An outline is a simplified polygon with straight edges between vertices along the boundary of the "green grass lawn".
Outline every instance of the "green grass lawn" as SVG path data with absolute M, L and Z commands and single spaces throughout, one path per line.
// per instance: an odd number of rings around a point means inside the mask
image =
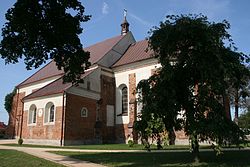
M 28 144 L 26 144 L 20 145 L 16 144 L 3 144 L 8 146 L 23 147 L 30 147 L 47 148 L 56 148 L 73 149 L 81 149 L 98 150 L 144 150 L 144 146 L 140 144 L 136 144 L 132 147 L 130 147 L 126 144 L 108 144 L 90 145 L 86 145 L 68 146 L 62 146 L 64 147 L 56 146 L 36 145 Z M 188 145 L 172 145 L 170 146 L 164 146 L 163 149 L 166 150 L 189 150 L 190 146 Z M 201 149 L 208 148 L 210 148 L 209 144 L 204 146 L 200 146 Z M 152 145 L 151 148 L 153 150 L 157 150 L 156 145 Z
M 80 149 L 99 150 L 143 150 L 145 149 L 143 145 L 141 144 L 134 144 L 134 146 L 132 147 L 130 147 L 126 144 L 102 144 L 88 145 L 84 145 L 66 146 L 53 146 L 43 145 L 25 144 L 25 143 L 21 145 L 15 144 L 3 144 L 3 145 L 19 147 L 29 147 L 48 148 L 55 148 L 74 149 Z M 163 149 L 166 150 L 189 150 L 191 146 L 187 145 L 166 145 L 168 146 L 163 146 Z M 200 145 L 200 149 L 207 149 L 211 148 L 211 145 Z M 226 146 L 222 147 L 225 148 L 239 148 L 235 145 L 231 145 L 230 147 Z M 156 145 L 151 145 L 151 149 L 153 150 L 157 150 Z M 249 141 L 246 145 L 241 144 L 242 147 L 249 147 L 250 145 Z
M 0 166 L 3 167 L 63 167 L 63 165 L 58 164 L 42 159 L 41 159 L 25 153 L 13 150 L 4 150 L 0 149 Z
M 200 163 L 192 163 L 192 154 L 188 152 L 163 152 L 159 153 L 153 152 L 128 153 L 91 153 L 69 152 L 52 152 L 62 155 L 68 156 L 72 158 L 89 161 L 95 163 L 101 164 L 112 167 L 139 167 L 139 166 L 143 167 L 147 166 L 150 167 L 163 166 L 161 167 L 168 166 L 199 166 L 197 167 L 204 166 L 219 166 L 223 167 L 232 166 L 250 166 L 250 150 L 239 150 L 235 151 L 225 151 L 223 155 L 217 157 L 214 152 L 210 151 L 203 151 L 200 153 L 201 161 Z

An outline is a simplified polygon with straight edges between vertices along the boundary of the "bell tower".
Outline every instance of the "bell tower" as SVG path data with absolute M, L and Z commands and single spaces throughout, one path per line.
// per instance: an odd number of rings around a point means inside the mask
M 126 18 L 127 14 L 127 10 L 125 8 L 124 11 L 124 19 L 121 25 L 122 29 L 121 30 L 121 35 L 126 35 L 126 34 L 129 30 L 129 23 L 128 23 Z

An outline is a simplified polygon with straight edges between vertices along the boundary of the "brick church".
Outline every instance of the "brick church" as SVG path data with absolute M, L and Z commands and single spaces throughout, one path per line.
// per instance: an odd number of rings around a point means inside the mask
M 136 103 L 136 87 L 139 82 L 144 79 L 148 79 L 160 65 L 157 60 L 153 56 L 152 51 L 146 51 L 148 46 L 147 40 L 144 40 L 136 42 L 132 34 L 129 30 L 129 25 L 125 15 L 121 28 L 121 35 L 111 38 L 95 44 L 84 49 L 90 52 L 90 61 L 92 65 L 83 75 L 84 83 L 75 86 L 70 83 L 63 84 L 62 79 L 63 71 L 58 70 L 54 62 L 52 61 L 17 86 L 17 92 L 13 100 L 13 105 L 9 123 L 8 132 L 9 136 L 17 138 L 23 138 L 25 143 L 57 145 L 87 144 L 104 143 L 124 143 L 129 139 L 138 140 L 133 130 L 133 124 L 140 112 L 140 105 Z M 186 138 L 183 134 L 176 132 L 178 141 Z

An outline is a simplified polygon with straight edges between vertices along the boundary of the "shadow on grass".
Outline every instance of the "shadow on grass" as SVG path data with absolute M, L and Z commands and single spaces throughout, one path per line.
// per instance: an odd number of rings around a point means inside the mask
M 250 150 L 240 150 L 236 151 L 225 151 L 223 155 L 217 157 L 214 152 L 210 151 L 204 151 L 200 153 L 201 161 L 200 163 L 193 163 L 192 158 L 192 154 L 188 152 L 164 152 L 158 153 L 154 152 L 132 153 L 90 153 L 68 152 L 55 152 L 55 153 L 68 156 L 72 158 L 88 161 L 109 166 L 126 167 L 151 166 L 149 167 L 158 166 L 250 166 Z

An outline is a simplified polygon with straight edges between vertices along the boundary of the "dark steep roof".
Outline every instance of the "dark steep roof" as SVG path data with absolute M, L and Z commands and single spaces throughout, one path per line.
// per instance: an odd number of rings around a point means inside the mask
M 124 36 L 120 35 L 115 37 L 114 37 L 95 44 L 85 48 L 83 49 L 90 52 L 90 57 L 89 61 L 93 64 L 97 63 L 100 59 L 118 43 Z M 64 74 L 63 70 L 58 70 L 55 62 L 53 61 L 52 61 L 39 70 L 34 74 L 24 81 L 18 85 L 18 87 L 22 86 L 39 81 L 53 77 L 62 75 Z
M 147 40 L 144 40 L 137 42 L 131 45 L 130 46 L 125 53 L 112 67 L 115 67 L 136 62 L 147 59 L 153 58 L 153 51 L 148 49 L 148 42 Z

